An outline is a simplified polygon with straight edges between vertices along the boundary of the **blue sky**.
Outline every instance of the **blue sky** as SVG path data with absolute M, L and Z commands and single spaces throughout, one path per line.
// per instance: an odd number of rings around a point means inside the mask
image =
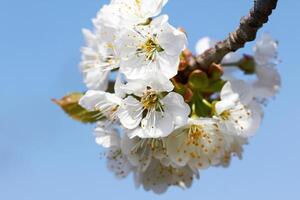
M 172 189 L 164 195 L 158 196 L 134 188 L 132 177 L 119 181 L 109 173 L 101 156 L 102 149 L 95 144 L 91 133 L 93 128 L 73 121 L 64 115 L 61 110 L 51 103 L 51 97 L 62 97 L 65 93 L 85 90 L 78 68 L 80 57 L 79 49 L 83 42 L 81 27 L 91 28 L 90 20 L 106 1 L 96 0 L 0 0 L 0 6 L 0 65 L 1 69 L 0 82 L 1 87 L 0 136 L 0 199 L 11 200 L 54 200 L 66 199 L 70 200 L 97 199 L 113 200 L 120 199 L 139 199 L 148 200 L 153 199 L 168 200 L 187 199 L 191 200 L 206 199 L 242 199 L 246 200 L 261 199 L 295 199 L 299 196 L 300 174 L 299 170 L 300 160 L 299 154 L 300 138 L 300 109 L 298 105 L 300 68 L 296 62 L 299 57 L 300 29 L 296 21 L 300 18 L 300 14 L 296 8 L 300 9 L 300 1 L 291 0 L 279 1 L 278 8 L 272 16 L 269 24 L 264 27 L 263 31 L 271 32 L 273 36 L 279 40 L 280 47 L 279 51 L 282 62 L 279 67 L 283 81 L 283 86 L 277 98 L 271 102 L 266 110 L 265 118 L 258 134 L 245 149 L 244 160 L 234 160 L 229 169 L 213 168 L 201 172 L 201 179 L 188 190 Z M 170 16 L 172 25 L 184 27 L 188 34 L 191 49 L 199 38 L 207 35 L 220 40 L 236 27 L 241 16 L 247 13 L 253 1 L 231 0 L 170 0 L 163 12 Z M 250 52 L 252 44 L 248 44 L 244 52 Z

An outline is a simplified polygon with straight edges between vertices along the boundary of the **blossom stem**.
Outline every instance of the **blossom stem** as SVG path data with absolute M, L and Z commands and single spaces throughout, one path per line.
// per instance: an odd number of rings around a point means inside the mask
M 202 101 L 207 107 L 212 108 L 212 104 L 205 99 L 202 99 Z

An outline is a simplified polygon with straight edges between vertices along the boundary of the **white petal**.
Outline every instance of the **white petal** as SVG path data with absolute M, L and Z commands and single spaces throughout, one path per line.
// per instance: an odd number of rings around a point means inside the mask
M 177 75 L 178 71 L 178 69 L 180 61 L 179 55 L 177 56 L 170 56 L 168 55 L 164 52 L 163 52 L 159 54 L 157 58 L 157 66 L 161 71 L 163 75 L 170 79 Z
M 159 15 L 163 7 L 168 1 L 169 0 L 150 0 L 152 1 L 146 0 L 142 0 L 141 3 L 141 9 L 143 14 L 144 12 L 145 17 L 153 17 Z
M 250 123 L 251 123 L 249 127 L 244 136 L 245 137 L 251 137 L 255 135 L 258 129 L 261 124 L 262 119 L 263 115 L 263 110 L 260 104 L 254 101 L 252 101 L 248 106 L 249 111 L 251 114 Z
M 142 149 L 143 153 L 141 153 L 135 149 L 140 145 L 141 141 L 139 138 L 130 138 L 126 136 L 129 134 L 126 134 L 123 138 L 121 143 L 121 147 L 122 151 L 127 157 L 128 161 L 135 167 L 139 170 L 143 172 L 147 169 L 150 164 L 152 160 L 152 157 L 151 152 L 148 151 L 148 149 Z
M 159 43 L 161 46 L 165 51 L 167 55 L 172 56 L 179 56 L 184 49 L 186 48 L 187 44 L 187 39 L 185 34 L 177 29 L 176 29 L 167 22 L 167 16 L 162 16 L 160 17 L 164 19 L 159 28 L 158 39 Z M 152 22 L 155 23 L 155 22 L 156 21 Z
M 205 52 L 207 50 L 213 47 L 216 43 L 217 42 L 209 37 L 204 37 L 202 38 L 197 42 L 196 47 L 196 52 L 197 54 L 201 54 Z
M 105 72 L 98 68 L 94 68 L 89 70 L 85 73 L 84 74 L 84 82 L 86 85 L 88 89 L 95 90 L 100 90 L 104 91 L 107 90 L 108 86 L 110 72 L 107 71 Z
M 233 91 L 232 84 L 228 81 L 223 87 L 221 91 L 220 98 L 221 96 L 221 100 L 236 101 L 239 99 L 239 95 Z
M 99 122 L 97 125 L 97 127 L 94 132 L 94 134 L 96 138 L 95 140 L 97 144 L 104 147 L 104 148 L 119 147 L 120 147 L 120 138 L 116 129 L 115 129 L 109 124 L 105 122 Z
M 230 81 L 232 90 L 233 92 L 238 94 L 239 95 L 239 99 L 240 101 L 243 105 L 247 105 L 253 100 L 254 96 L 252 87 L 244 81 L 243 80 L 239 80 L 235 79 Z
M 98 91 L 90 90 L 80 99 L 79 104 L 80 105 L 84 108 L 88 110 L 92 111 L 96 110 L 95 107 L 99 101 L 100 100 L 104 98 L 105 94 L 106 93 L 102 91 Z
M 174 86 L 172 82 L 158 71 L 154 71 L 150 73 L 146 75 L 145 74 L 145 79 L 143 80 L 147 83 L 143 85 L 145 85 L 149 87 L 155 91 L 160 92 L 169 92 L 173 90 L 174 88 Z
M 187 123 L 188 117 L 190 113 L 190 108 L 185 102 L 182 96 L 174 92 L 171 92 L 162 100 L 163 104 L 164 111 L 172 116 L 175 124 L 177 125 L 175 126 L 185 125 L 183 124 Z
M 134 94 L 138 96 L 142 96 L 147 88 L 151 88 L 151 90 L 153 90 L 157 92 L 169 92 L 173 90 L 174 88 L 174 86 L 171 81 L 164 76 L 159 73 L 160 72 L 154 71 L 147 74 L 145 74 L 143 79 L 132 80 L 128 80 L 128 83 L 124 86 L 124 90 L 125 90 L 127 94 Z
M 113 120 L 115 119 L 116 109 L 121 103 L 121 99 L 115 95 L 113 94 L 100 91 L 89 90 L 81 99 L 80 98 L 79 105 L 90 111 L 99 111 L 105 116 Z
M 134 55 L 135 56 L 131 56 L 127 59 L 123 59 L 120 64 L 121 68 L 120 69 L 126 76 L 129 79 L 141 79 L 147 74 L 156 68 L 156 64 L 152 62 L 147 62 L 144 57 L 138 57 Z M 133 51 L 135 52 L 131 52 L 130 54 L 134 54 L 137 52 Z
M 119 74 L 117 75 L 114 87 L 114 89 L 116 96 L 121 97 L 119 98 L 124 98 L 126 96 L 126 92 L 124 88 L 125 88 L 124 78 L 121 73 L 117 73 Z
M 130 130 L 127 130 L 126 133 L 129 138 L 132 139 L 136 137 L 143 138 L 145 138 L 144 130 L 142 128 L 138 127 L 138 128 Z
M 129 96 L 125 99 L 124 99 L 122 103 L 118 112 L 118 116 L 122 125 L 126 128 L 131 129 L 133 129 L 137 127 L 140 123 L 142 118 L 143 106 L 140 102 L 133 97 L 131 96 Z
M 270 60 L 275 59 L 277 55 L 277 51 L 278 45 L 276 41 L 274 40 L 273 39 L 270 34 L 264 33 L 260 39 L 257 42 L 254 48 L 255 56 L 255 61 L 259 64 L 265 64 L 269 62 Z
M 233 92 L 232 87 L 230 82 L 227 82 L 223 87 L 221 91 L 220 97 L 221 95 L 221 101 L 217 102 L 215 106 L 216 112 L 219 115 L 223 113 L 226 110 L 230 109 L 236 105 L 236 104 L 239 100 L 239 96 L 238 94 Z
M 186 150 L 182 148 L 186 139 L 186 135 L 185 132 L 191 127 L 188 125 L 186 125 L 175 130 L 169 135 L 166 141 L 166 145 L 169 157 L 173 163 L 174 162 L 177 166 L 182 167 L 183 167 L 187 165 L 190 158 Z
M 257 66 L 256 71 L 257 77 L 258 79 L 253 85 L 255 96 L 259 98 L 269 98 L 275 96 L 278 92 L 281 86 L 281 79 L 280 75 L 276 69 L 272 67 L 266 66 Z
M 162 138 L 168 136 L 174 129 L 174 122 L 172 118 L 172 116 L 167 113 L 163 113 L 159 112 L 155 111 L 157 112 L 149 112 L 147 116 L 146 117 L 142 119 L 141 126 L 143 130 L 143 135 L 141 135 L 138 137 L 145 138 Z

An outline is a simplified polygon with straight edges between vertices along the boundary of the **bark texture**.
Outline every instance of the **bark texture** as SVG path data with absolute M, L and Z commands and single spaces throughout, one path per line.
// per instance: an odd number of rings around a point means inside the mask
M 258 31 L 263 25 L 268 22 L 268 19 L 274 9 L 276 8 L 278 0 L 254 0 L 254 5 L 247 16 L 242 17 L 240 24 L 237 29 L 233 32 L 229 34 L 228 38 L 224 40 L 217 43 L 213 48 L 209 49 L 205 52 L 195 58 L 195 63 L 187 70 L 190 72 L 198 68 L 207 68 L 214 63 L 219 64 L 227 53 L 233 52 L 245 46 L 246 43 L 255 39 Z

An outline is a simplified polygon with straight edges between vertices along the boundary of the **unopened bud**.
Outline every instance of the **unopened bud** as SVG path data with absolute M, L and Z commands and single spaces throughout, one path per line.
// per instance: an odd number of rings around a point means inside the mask
M 189 65 L 189 61 L 192 56 L 193 56 L 191 51 L 187 49 L 185 49 L 182 53 L 180 57 L 180 62 L 178 71 L 182 71 L 186 69 L 185 68 Z
M 217 80 L 221 78 L 224 73 L 224 70 L 222 66 L 217 64 L 212 64 L 208 70 L 208 74 L 210 79 L 213 80 Z
M 192 100 L 193 94 L 192 90 L 187 86 L 183 84 L 179 83 L 173 81 L 173 83 L 175 87 L 175 92 L 176 92 L 183 96 L 185 101 L 185 102 L 189 103 Z
M 209 82 L 207 74 L 201 70 L 196 70 L 194 71 L 190 74 L 188 82 L 189 86 L 193 89 L 195 89 L 199 90 L 204 89 L 208 86 Z
M 240 69 L 244 71 L 246 75 L 247 74 L 251 74 L 255 73 L 255 61 L 253 57 L 249 55 L 244 55 L 244 57 L 240 60 L 238 65 Z

